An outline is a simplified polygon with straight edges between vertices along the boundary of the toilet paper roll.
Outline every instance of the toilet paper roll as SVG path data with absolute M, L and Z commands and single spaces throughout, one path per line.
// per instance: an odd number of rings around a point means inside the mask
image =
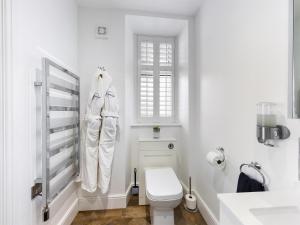
M 220 152 L 212 151 L 207 154 L 206 158 L 209 164 L 214 167 L 219 169 L 223 169 L 225 167 L 225 163 L 223 154 Z M 220 163 L 217 163 L 221 161 L 224 161 Z
M 191 210 L 195 210 L 196 208 L 196 197 L 194 195 L 190 194 L 186 194 L 185 197 L 186 207 Z

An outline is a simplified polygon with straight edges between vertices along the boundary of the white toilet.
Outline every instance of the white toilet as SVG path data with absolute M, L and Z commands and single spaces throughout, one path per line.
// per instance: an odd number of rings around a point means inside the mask
M 181 185 L 173 169 L 169 167 L 160 167 L 156 168 L 145 168 L 145 186 L 147 199 L 149 199 L 150 207 L 151 225 L 174 225 L 174 208 L 178 206 L 182 200 L 183 194 L 183 190 Z
M 150 204 L 151 225 L 174 225 L 174 208 L 178 206 L 182 200 L 183 194 L 183 190 L 180 182 L 176 175 L 178 168 L 177 149 L 176 138 L 162 138 L 158 139 L 148 138 L 139 138 L 138 142 L 139 150 L 139 165 L 138 167 L 140 172 L 138 178 L 140 188 L 139 195 L 139 205 L 145 205 Z

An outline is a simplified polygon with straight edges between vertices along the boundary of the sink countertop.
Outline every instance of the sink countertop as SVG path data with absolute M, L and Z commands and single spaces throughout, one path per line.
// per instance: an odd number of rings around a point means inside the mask
M 218 197 L 221 203 L 223 203 L 242 224 L 247 225 L 267 225 L 260 222 L 255 216 L 255 215 L 250 212 L 250 209 L 261 208 L 277 207 L 296 206 L 300 207 L 300 189 L 296 190 L 297 189 L 292 189 L 288 190 L 261 192 L 237 193 L 219 194 L 218 193 Z

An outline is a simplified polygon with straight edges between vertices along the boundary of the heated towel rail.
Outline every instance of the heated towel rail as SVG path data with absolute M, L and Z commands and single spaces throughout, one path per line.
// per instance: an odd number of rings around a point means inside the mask
M 79 174 L 80 140 L 80 80 L 78 76 L 61 66 L 47 58 L 43 58 L 43 72 L 40 81 L 35 82 L 35 86 L 41 86 L 41 130 L 42 162 L 42 178 L 37 179 L 36 183 L 32 188 L 32 199 L 38 195 L 42 195 L 43 207 L 43 221 L 48 220 L 50 214 L 48 206 L 51 201 Z

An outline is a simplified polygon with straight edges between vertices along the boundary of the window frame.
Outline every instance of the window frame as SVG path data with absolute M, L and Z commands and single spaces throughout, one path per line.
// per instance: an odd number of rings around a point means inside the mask
M 137 90 L 136 107 L 137 123 L 174 123 L 176 116 L 175 108 L 176 80 L 176 69 L 175 71 L 176 65 L 176 37 L 168 37 L 149 35 L 137 35 L 136 47 L 137 47 L 136 59 L 135 61 L 137 65 Z M 142 117 L 140 112 L 141 112 L 140 94 L 141 86 L 141 77 L 140 75 L 142 70 L 149 68 L 153 69 L 153 117 Z M 172 117 L 160 117 L 159 113 L 160 107 L 160 85 L 159 87 L 160 81 L 160 73 L 159 75 L 160 70 L 163 71 L 171 71 L 172 73 Z M 144 66 L 140 64 L 141 56 L 140 46 L 142 41 L 149 41 L 153 42 L 154 52 L 153 58 L 154 58 L 153 62 L 153 66 Z M 166 66 L 159 66 L 160 60 L 160 46 L 159 48 L 160 43 L 171 43 L 173 52 L 172 57 L 172 67 Z M 160 68 L 164 68 L 163 70 Z

